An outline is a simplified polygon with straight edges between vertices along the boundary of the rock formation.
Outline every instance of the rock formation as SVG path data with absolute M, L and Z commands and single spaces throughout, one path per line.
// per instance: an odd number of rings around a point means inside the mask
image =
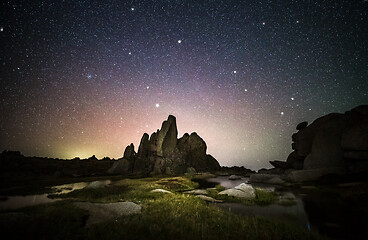
M 109 171 L 109 173 L 114 174 L 130 173 L 134 174 L 149 175 L 166 174 L 170 175 L 175 174 L 182 174 L 188 172 L 199 172 L 208 171 L 210 172 L 220 170 L 220 166 L 216 159 L 211 156 L 206 154 L 207 146 L 203 139 L 195 132 L 191 134 L 185 133 L 182 138 L 177 139 L 178 132 L 177 130 L 176 119 L 174 116 L 170 115 L 167 120 L 162 123 L 161 129 L 156 132 L 152 133 L 150 137 L 147 133 L 143 133 L 137 153 L 134 152 L 134 145 L 132 144 L 128 146 L 125 150 L 123 158 L 118 160 Z
M 136 152 L 135 152 L 133 143 L 132 143 L 128 146 L 127 146 L 124 152 L 124 157 L 122 157 L 128 160 L 130 160 L 134 159 L 134 158 L 136 154 Z
M 345 114 L 332 113 L 317 119 L 309 127 L 307 122 L 300 123 L 297 127 L 298 132 L 292 135 L 292 148 L 294 151 L 288 157 L 286 162 L 274 161 L 269 162 L 277 169 L 288 174 L 290 179 L 296 181 L 313 180 L 324 175 L 363 172 L 368 171 L 368 105 L 362 105 L 344 113 Z

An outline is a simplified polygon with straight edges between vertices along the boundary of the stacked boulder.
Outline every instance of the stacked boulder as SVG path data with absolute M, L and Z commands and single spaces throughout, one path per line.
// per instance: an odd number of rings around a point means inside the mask
M 272 161 L 270 162 L 275 168 L 269 171 L 271 173 L 282 173 L 288 176 L 285 178 L 292 181 L 303 181 L 314 180 L 322 176 L 330 174 L 339 174 L 363 172 L 368 172 L 368 105 L 362 105 L 344 113 L 345 114 L 332 113 L 317 119 L 309 127 L 307 122 L 303 122 L 297 125 L 298 132 L 292 135 L 292 149 L 294 150 L 288 157 L 286 162 L 278 161 Z
M 199 172 L 207 171 L 211 172 L 220 170 L 220 166 L 216 159 L 206 153 L 207 148 L 206 144 L 202 138 L 198 136 L 195 132 L 189 135 L 188 133 L 184 134 L 182 138 L 177 139 L 178 132 L 177 130 L 176 119 L 174 116 L 170 115 L 167 120 L 162 123 L 161 129 L 151 134 L 151 137 L 146 133 L 142 136 L 137 154 L 135 153 L 133 144 L 129 145 L 124 152 L 124 157 L 116 162 L 109 171 L 110 174 L 119 174 L 130 173 L 144 175 L 155 175 L 162 174 L 173 175 L 196 171 Z

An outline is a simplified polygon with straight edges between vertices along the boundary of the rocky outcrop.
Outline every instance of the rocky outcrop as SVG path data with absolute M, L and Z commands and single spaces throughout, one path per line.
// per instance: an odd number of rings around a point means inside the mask
M 270 164 L 274 166 L 275 168 L 286 169 L 290 168 L 290 164 L 287 162 L 276 160 L 274 161 L 270 161 Z
M 309 152 L 304 160 L 303 169 L 343 168 L 347 168 L 356 160 L 367 160 L 362 152 L 368 151 L 368 105 L 355 108 L 343 114 L 330 114 L 321 118 L 316 120 L 311 126 L 315 124 L 313 138 L 310 144 L 311 148 Z M 303 136 L 302 132 L 297 134 Z
M 296 151 L 292 151 L 294 152 L 290 153 L 286 161 L 290 168 L 295 169 L 303 169 L 304 159 L 306 157 L 301 156 L 300 157 Z
M 299 123 L 296 127 L 296 130 L 301 130 L 307 127 L 308 126 L 308 122 L 307 121 Z
M 167 120 L 163 122 L 161 128 L 149 136 L 147 133 L 144 133 L 141 139 L 137 154 L 135 154 L 133 144 L 129 145 L 125 150 L 123 159 L 119 160 L 121 164 L 114 164 L 113 168 L 122 170 L 120 172 L 127 170 L 127 173 L 146 175 L 157 175 L 161 174 L 174 175 L 178 174 L 209 171 L 210 172 L 216 171 L 221 168 L 217 160 L 210 155 L 206 154 L 207 147 L 205 141 L 195 132 L 191 134 L 186 133 L 179 139 L 177 139 L 178 132 L 175 117 L 170 115 Z M 118 173 L 118 170 L 112 171 L 111 169 L 110 173 Z M 127 163 L 130 165 L 127 167 Z
M 134 145 L 132 142 L 131 144 L 127 146 L 124 152 L 124 154 L 123 158 L 129 160 L 133 160 L 136 154 L 136 153 L 134 149 Z
M 274 161 L 269 162 L 277 169 L 286 173 L 291 181 L 305 181 L 314 180 L 322 176 L 330 174 L 341 174 L 368 171 L 368 105 L 362 105 L 344 113 L 345 114 L 332 113 L 317 119 L 313 123 L 309 125 L 305 122 L 298 124 L 297 127 L 298 132 L 292 135 L 292 149 L 294 150 L 288 157 L 286 162 Z
M 111 175 L 120 174 L 126 174 L 130 172 L 131 165 L 131 161 L 130 163 L 128 159 L 123 158 L 114 162 L 112 166 L 107 171 L 108 174 L 113 174 Z
M 177 135 L 178 133 L 176 123 L 176 119 L 174 116 L 170 115 L 168 118 L 168 120 L 163 122 L 162 125 L 161 130 L 158 131 L 157 135 L 156 152 L 157 156 L 164 157 L 168 157 L 175 150 L 177 143 Z
M 33 157 L 23 156 L 20 152 L 8 151 L 4 150 L 0 155 L 0 160 L 1 164 L 0 171 L 0 181 L 7 181 L 8 179 L 24 181 L 31 179 L 42 179 L 52 177 L 63 177 L 96 176 L 106 175 L 106 171 L 111 168 L 115 160 L 111 160 L 108 158 L 98 159 L 94 156 L 84 159 L 77 158 L 69 159 L 64 159 L 40 157 Z
M 141 158 L 142 158 L 149 156 L 151 153 L 151 148 L 149 139 L 149 135 L 146 133 L 144 133 L 141 139 L 140 144 L 138 150 L 137 156 Z

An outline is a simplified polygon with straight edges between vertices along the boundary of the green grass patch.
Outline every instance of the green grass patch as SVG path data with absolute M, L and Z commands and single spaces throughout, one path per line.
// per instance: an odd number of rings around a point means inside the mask
M 219 192 L 225 190 L 226 188 L 219 184 L 215 186 L 215 189 Z
M 159 187 L 160 185 L 156 184 L 157 179 L 149 178 L 145 178 L 143 179 L 125 179 L 117 181 L 108 186 L 97 188 L 85 188 L 77 190 L 64 194 L 59 194 L 49 195 L 50 197 L 55 198 L 67 198 L 76 199 L 80 201 L 97 202 L 108 202 L 127 201 L 140 202 L 144 201 L 148 199 L 153 199 L 160 194 L 151 193 L 150 190 L 154 189 Z
M 226 212 L 191 195 L 183 194 L 179 192 L 195 189 L 198 185 L 189 179 L 182 177 L 174 178 L 162 178 L 124 179 L 116 181 L 108 186 L 95 189 L 88 188 L 74 191 L 66 194 L 56 196 L 92 202 L 105 202 L 130 201 L 142 204 L 142 214 L 122 217 L 113 220 L 100 223 L 87 228 L 85 224 L 88 217 L 88 212 L 78 208 L 72 204 L 73 200 L 65 200 L 53 203 L 20 209 L 16 211 L 15 215 L 11 213 L 0 213 L 1 230 L 4 236 L 9 236 L 13 239 L 29 238 L 40 239 L 167 239 L 258 239 L 320 239 L 320 236 L 292 224 L 271 219 L 259 218 L 247 218 Z M 272 203 L 276 197 L 271 193 L 256 189 L 256 199 L 250 200 L 241 199 L 217 194 L 224 188 L 218 186 L 214 189 L 209 189 L 209 196 L 231 202 L 238 202 L 249 205 L 254 204 L 265 204 Z M 163 188 L 174 192 L 174 194 L 151 193 L 150 191 L 156 188 Z
M 198 188 L 199 184 L 190 180 L 190 179 L 183 177 L 172 177 L 170 178 L 163 178 L 157 181 L 156 183 L 164 188 L 164 189 L 173 191 L 177 192 L 181 192 L 191 190 Z
M 129 191 L 129 187 L 127 186 L 105 186 L 107 187 L 93 188 L 85 188 L 77 190 L 64 194 L 52 194 L 48 196 L 51 198 L 67 198 L 78 199 L 83 201 L 96 202 L 111 202 L 118 201 L 123 198 L 125 194 Z
M 276 193 L 272 192 L 270 192 L 256 188 L 255 191 L 256 194 L 255 203 L 259 205 L 267 205 L 275 203 L 278 201 L 278 196 Z
M 21 209 L 17 212 L 23 217 L 13 218 L 8 216 L 0 215 L 2 234 L 12 239 L 112 239 L 222 239 L 322 239 L 319 235 L 309 232 L 305 229 L 292 224 L 272 219 L 258 218 L 247 218 L 223 211 L 192 196 L 183 194 L 163 195 L 159 198 L 146 201 L 141 215 L 127 216 L 93 225 L 87 228 L 84 226 L 89 213 L 72 205 L 70 200 Z
M 154 199 L 160 198 L 163 195 L 159 193 L 151 193 L 150 191 L 157 188 L 162 188 L 174 192 L 181 192 L 194 189 L 199 185 L 187 178 L 181 177 L 173 177 L 171 178 L 164 178 L 160 179 L 154 178 L 132 179 L 125 179 L 117 181 L 106 187 L 94 188 L 86 188 L 74 191 L 64 194 L 53 194 L 48 196 L 55 198 L 66 198 L 77 199 L 81 201 L 98 202 L 105 202 L 128 201 L 138 202 L 139 203 Z
M 104 222 L 88 229 L 87 234 L 87 239 L 101 239 L 101 237 L 108 239 L 318 239 L 319 236 L 312 234 L 305 229 L 289 224 L 275 220 L 260 218 L 246 218 L 225 212 L 202 201 L 192 196 L 178 194 L 173 195 L 166 195 L 163 197 L 147 203 L 142 214 L 129 217 L 122 217 L 115 221 Z

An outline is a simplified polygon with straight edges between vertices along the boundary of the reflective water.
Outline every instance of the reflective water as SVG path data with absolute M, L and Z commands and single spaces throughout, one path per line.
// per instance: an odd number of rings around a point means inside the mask
M 54 198 L 48 198 L 48 194 L 35 194 L 37 195 L 17 196 L 7 196 L 4 201 L 0 201 L 0 211 L 4 210 L 15 209 L 30 206 L 46 203 L 53 202 L 60 199 Z M 63 194 L 68 193 L 72 191 L 81 189 L 86 188 L 94 188 L 103 187 L 108 185 L 112 182 L 109 180 L 99 180 L 101 181 L 85 182 L 81 182 L 59 185 L 51 187 L 53 194 Z
M 258 205 L 251 206 L 247 206 L 242 204 L 236 203 L 216 203 L 215 205 L 222 209 L 239 215 L 246 216 L 259 216 L 273 218 L 280 220 L 292 222 L 296 224 L 306 228 L 310 228 L 310 224 L 306 212 L 305 213 L 303 202 L 299 199 L 297 199 L 295 204 L 287 207 L 282 205 L 274 204 L 266 206 L 256 206 Z
M 368 210 L 364 209 L 365 204 L 359 204 L 353 203 L 348 198 L 344 199 L 339 192 L 334 193 L 321 191 L 314 187 L 309 188 L 291 189 L 281 188 L 275 185 L 257 184 L 249 183 L 247 177 L 240 180 L 229 180 L 227 176 L 207 179 L 207 181 L 213 184 L 220 184 L 227 188 L 232 188 L 242 183 L 250 184 L 254 187 L 262 188 L 268 191 L 274 191 L 282 195 L 290 195 L 295 197 L 296 204 L 291 206 L 284 206 L 276 204 L 265 206 L 248 206 L 236 203 L 216 203 L 215 206 L 227 211 L 244 216 L 263 216 L 292 222 L 305 228 L 311 231 L 315 231 L 333 238 L 334 239 L 367 239 L 368 233 L 368 227 L 367 214 Z M 362 201 L 367 201 L 363 197 Z
M 40 194 L 38 195 L 18 196 L 8 196 L 5 201 L 1 201 L 0 204 L 0 211 L 2 210 L 15 209 L 24 207 L 29 206 L 56 201 L 58 200 L 56 199 L 51 199 L 46 196 L 49 194 Z
M 55 192 L 55 194 L 65 194 L 75 190 L 77 190 L 85 188 L 87 185 L 88 187 L 89 182 L 76 182 L 78 183 L 73 183 L 60 185 L 51 187 Z
M 290 192 L 279 192 L 273 185 L 257 184 L 251 184 L 248 182 L 249 178 L 244 178 L 236 180 L 229 180 L 227 176 L 221 176 L 219 177 L 207 179 L 208 182 L 215 183 L 219 184 L 228 189 L 237 186 L 242 183 L 250 184 L 254 187 L 260 188 L 267 191 L 277 191 L 281 195 L 291 195 L 295 200 L 295 204 L 290 206 L 284 206 L 277 204 L 273 204 L 265 206 L 247 206 L 242 204 L 236 203 L 219 203 L 213 204 L 220 208 L 227 211 L 244 216 L 260 216 L 274 218 L 281 220 L 290 221 L 306 228 L 310 228 L 310 224 L 308 220 L 308 216 L 305 210 L 303 202 L 301 198 L 296 196 Z

